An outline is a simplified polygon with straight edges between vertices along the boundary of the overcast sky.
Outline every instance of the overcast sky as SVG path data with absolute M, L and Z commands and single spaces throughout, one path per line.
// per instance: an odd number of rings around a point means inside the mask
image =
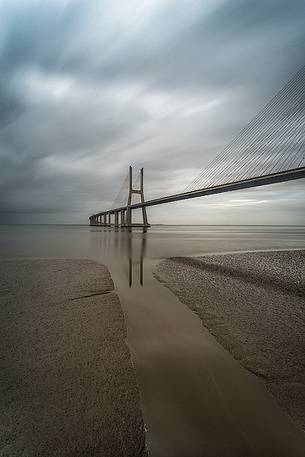
M 0 223 L 87 223 L 88 214 L 111 206 L 130 165 L 145 170 L 146 198 L 182 191 L 186 186 L 305 62 L 305 0 L 296 0 L 0 0 Z M 296 182 L 182 202 L 149 209 L 150 223 L 218 223 L 305 224 L 304 179 Z

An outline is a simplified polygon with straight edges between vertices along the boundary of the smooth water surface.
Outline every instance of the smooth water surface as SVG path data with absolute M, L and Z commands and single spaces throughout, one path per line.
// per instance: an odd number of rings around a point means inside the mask
M 248 456 L 305 456 L 305 444 L 304 435 L 280 409 L 265 389 L 261 381 L 241 367 L 215 340 L 203 326 L 200 320 L 154 277 L 153 272 L 157 262 L 164 257 L 253 250 L 286 249 L 305 249 L 305 229 L 301 227 L 207 226 L 203 227 L 155 226 L 145 232 L 139 230 L 127 231 L 111 228 L 68 225 L 62 226 L 0 226 L 0 257 L 52 257 L 89 258 L 108 265 L 124 310 L 128 331 L 128 340 L 137 372 L 147 433 L 147 444 L 151 457 Z

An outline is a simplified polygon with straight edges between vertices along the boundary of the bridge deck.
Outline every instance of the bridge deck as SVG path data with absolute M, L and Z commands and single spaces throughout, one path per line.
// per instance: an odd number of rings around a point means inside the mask
M 230 183 L 220 185 L 194 191 L 171 195 L 133 204 L 128 207 L 131 209 L 136 209 L 184 200 L 206 196 L 230 191 L 239 190 L 267 185 L 277 183 L 304 178 L 305 178 L 305 167 L 297 168 L 296 169 L 288 170 L 267 175 Z M 106 214 L 113 214 L 119 211 L 126 210 L 127 206 L 117 208 L 103 211 L 93 214 L 94 217 Z

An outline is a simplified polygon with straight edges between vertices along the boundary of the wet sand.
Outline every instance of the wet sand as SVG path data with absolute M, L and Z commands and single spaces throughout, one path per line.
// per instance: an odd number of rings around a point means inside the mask
M 203 323 L 216 338 L 243 366 L 261 378 L 283 409 L 288 412 L 295 422 L 305 429 L 305 255 L 305 251 L 278 251 L 206 256 L 194 258 L 173 258 L 162 261 L 156 271 L 156 276 L 170 288 L 182 302 L 198 314 Z
M 145 438 L 136 379 L 128 348 L 125 342 L 126 332 L 122 310 L 107 268 L 92 261 L 80 260 L 0 260 L 0 359 L 1 363 L 0 404 L 1 411 L 0 430 L 0 454 L 4 457 L 49 457 L 82 457 L 87 456 L 120 457 L 146 455 L 144 447 Z

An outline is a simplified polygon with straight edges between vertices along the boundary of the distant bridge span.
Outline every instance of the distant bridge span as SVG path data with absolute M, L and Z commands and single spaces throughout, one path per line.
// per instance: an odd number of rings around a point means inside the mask
M 286 84 L 235 138 L 207 166 L 182 192 L 145 201 L 144 194 L 144 180 L 142 167 L 137 181 L 133 183 L 132 167 L 129 167 L 129 172 L 111 208 L 104 211 L 98 211 L 89 217 L 90 225 L 110 225 L 126 227 L 142 226 L 149 227 L 146 208 L 152 206 L 232 191 L 245 189 L 305 178 L 305 65 Z M 141 209 L 143 222 L 139 225 L 132 222 L 132 211 L 136 209 Z M 132 195 L 137 193 L 140 197 L 140 202 L 132 203 Z

